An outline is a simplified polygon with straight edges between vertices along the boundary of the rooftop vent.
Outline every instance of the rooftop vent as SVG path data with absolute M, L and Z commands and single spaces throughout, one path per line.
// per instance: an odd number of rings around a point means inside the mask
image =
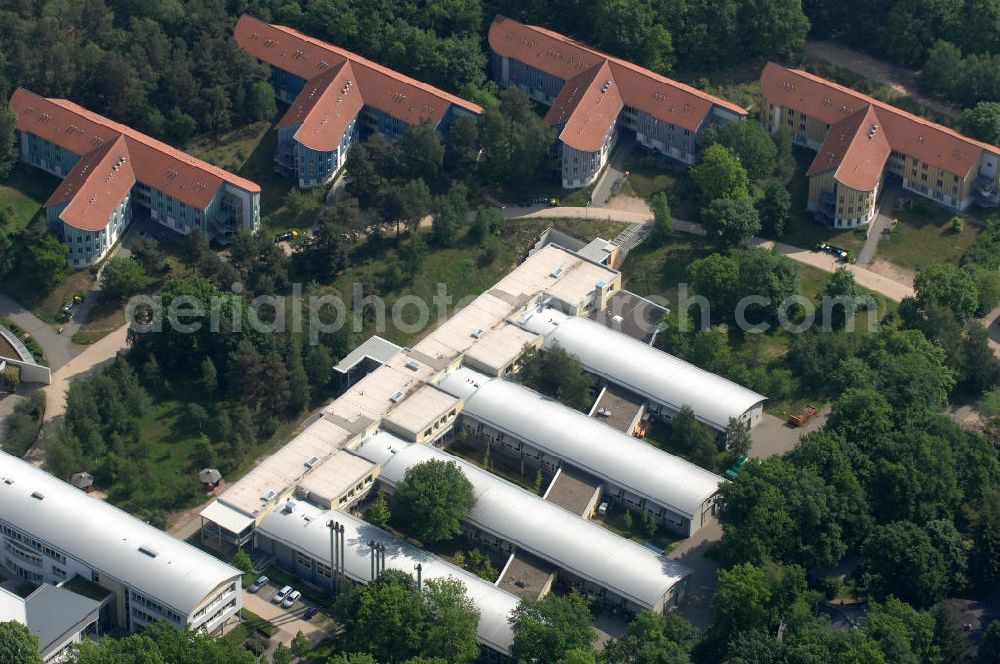
M 421 364 L 414 360 L 409 360 L 405 365 L 406 368 L 412 371 L 416 371 L 421 368 Z
M 319 461 L 319 457 L 314 455 L 307 460 L 304 465 L 308 468 L 312 468 Z
M 556 278 L 560 276 L 564 271 L 564 269 L 562 266 L 558 266 L 553 270 L 552 271 L 549 276 Z
M 143 553 L 151 558 L 155 558 L 159 555 L 158 551 L 146 545 L 142 545 L 138 547 L 139 552 Z
M 297 501 L 293 499 L 289 499 L 286 503 L 283 510 L 286 513 L 294 513 L 297 507 Z
M 403 393 L 402 391 L 398 391 L 391 395 L 390 400 L 394 403 L 398 403 L 403 397 Z
M 478 328 L 472 333 L 472 337 L 479 339 L 484 335 L 485 331 L 483 328 Z
M 43 500 L 45 495 L 37 491 L 34 492 L 32 492 L 31 497 L 36 499 L 39 500 Z
M 4 483 L 8 485 L 12 485 L 15 481 L 14 478 L 8 477 L 4 479 Z

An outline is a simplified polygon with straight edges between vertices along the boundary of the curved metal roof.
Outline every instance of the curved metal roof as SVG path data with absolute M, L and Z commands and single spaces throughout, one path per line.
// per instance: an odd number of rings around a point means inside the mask
M 542 309 L 521 322 L 522 326 L 531 331 L 544 335 L 546 348 L 556 343 L 575 356 L 587 370 L 653 401 L 678 409 L 686 405 L 692 408 L 698 420 L 720 430 L 726 427 L 730 417 L 739 418 L 755 406 L 765 401 L 766 397 L 724 378 L 586 318 L 567 315 L 552 309 Z
M 439 388 L 465 398 L 464 412 L 582 470 L 690 517 L 700 512 L 705 501 L 717 492 L 722 478 L 698 466 L 630 436 L 580 412 L 516 383 L 494 378 L 463 368 L 446 375 L 439 384 Z
M 241 572 L 218 559 L 106 503 L 11 455 L 0 452 L 0 519 L 71 556 L 186 616 L 193 612 L 214 589 L 232 580 L 239 582 Z
M 466 519 L 470 523 L 540 558 L 609 590 L 641 606 L 661 610 L 664 597 L 671 588 L 691 573 L 686 567 L 605 529 L 461 459 L 426 445 L 409 443 L 383 432 L 366 440 L 355 452 L 374 462 L 385 458 L 380 479 L 393 486 L 404 478 L 407 469 L 432 459 L 455 462 L 473 485 L 476 502 Z
M 475 575 L 414 546 L 346 512 L 323 510 L 309 504 L 299 503 L 293 511 L 273 510 L 260 523 L 258 531 L 269 538 L 281 541 L 325 564 L 330 564 L 330 531 L 326 524 L 331 519 L 339 522 L 344 526 L 345 540 L 345 574 L 356 582 L 368 583 L 371 577 L 371 550 L 367 543 L 373 540 L 385 545 L 385 566 L 415 576 L 415 564 L 421 564 L 422 579 L 456 578 L 465 585 L 468 596 L 481 614 L 476 636 L 492 649 L 507 654 L 514 638 L 507 618 L 519 603 L 518 598 Z

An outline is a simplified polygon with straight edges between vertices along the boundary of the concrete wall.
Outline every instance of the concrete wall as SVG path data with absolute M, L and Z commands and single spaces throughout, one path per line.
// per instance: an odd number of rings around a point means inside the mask
M 6 362 L 11 365 L 17 366 L 21 368 L 21 383 L 39 383 L 47 386 L 51 383 L 51 369 L 34 363 L 14 359 L 2 358 L 0 362 Z

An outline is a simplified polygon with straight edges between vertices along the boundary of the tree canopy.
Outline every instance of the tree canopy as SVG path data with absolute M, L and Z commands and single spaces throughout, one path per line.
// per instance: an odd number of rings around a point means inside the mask
M 586 600 L 575 591 L 567 595 L 550 594 L 537 601 L 522 600 L 509 619 L 514 635 L 511 656 L 516 661 L 534 662 L 538 664 L 555 664 L 571 650 L 578 649 L 588 651 L 595 635 L 592 618 Z
M 39 639 L 26 626 L 19 622 L 13 620 L 0 623 L 0 661 L 11 664 L 42 664 L 42 658 L 39 649 Z
M 528 387 L 554 398 L 566 405 L 581 411 L 588 411 L 593 401 L 590 391 L 593 384 L 593 378 L 585 371 L 576 357 L 564 349 L 559 344 L 555 344 L 544 352 L 531 349 L 524 355 L 520 374 L 522 382 Z
M 438 460 L 430 460 L 407 469 L 403 480 L 398 483 L 392 496 L 391 511 L 398 524 L 404 524 L 415 537 L 429 543 L 450 539 L 461 532 L 460 522 L 474 505 L 475 499 L 472 486 L 456 463 Z
M 376 581 L 364 586 L 355 586 L 337 598 L 333 612 L 344 627 L 342 652 L 365 652 L 380 664 L 397 664 L 405 661 L 437 662 L 436 658 L 457 664 L 475 661 L 479 655 L 479 645 L 475 637 L 480 615 L 467 595 L 464 583 L 454 578 L 425 580 L 421 592 L 412 577 L 395 569 L 382 573 Z

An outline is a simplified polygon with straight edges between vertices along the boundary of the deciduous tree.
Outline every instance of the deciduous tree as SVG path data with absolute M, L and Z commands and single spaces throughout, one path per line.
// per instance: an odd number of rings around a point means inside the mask
M 758 212 L 748 200 L 742 199 L 723 198 L 714 200 L 706 207 L 701 210 L 701 216 L 704 227 L 710 238 L 723 248 L 730 248 L 736 246 L 760 232 L 761 226 Z
M 706 147 L 698 164 L 691 168 L 690 175 L 697 189 L 699 197 L 703 205 L 707 205 L 719 199 L 749 200 L 749 178 L 746 170 L 732 150 L 719 144 Z
M 528 661 L 540 664 L 555 664 L 571 650 L 589 650 L 595 635 L 592 618 L 585 599 L 574 591 L 567 595 L 550 594 L 537 601 L 522 600 L 509 619 L 514 637 L 510 655 L 517 661 Z
M 403 480 L 396 485 L 392 498 L 392 512 L 400 524 L 406 524 L 412 534 L 420 540 L 431 543 L 450 539 L 461 532 L 460 522 L 476 502 L 472 486 L 456 463 L 437 460 L 431 460 L 408 468 Z

